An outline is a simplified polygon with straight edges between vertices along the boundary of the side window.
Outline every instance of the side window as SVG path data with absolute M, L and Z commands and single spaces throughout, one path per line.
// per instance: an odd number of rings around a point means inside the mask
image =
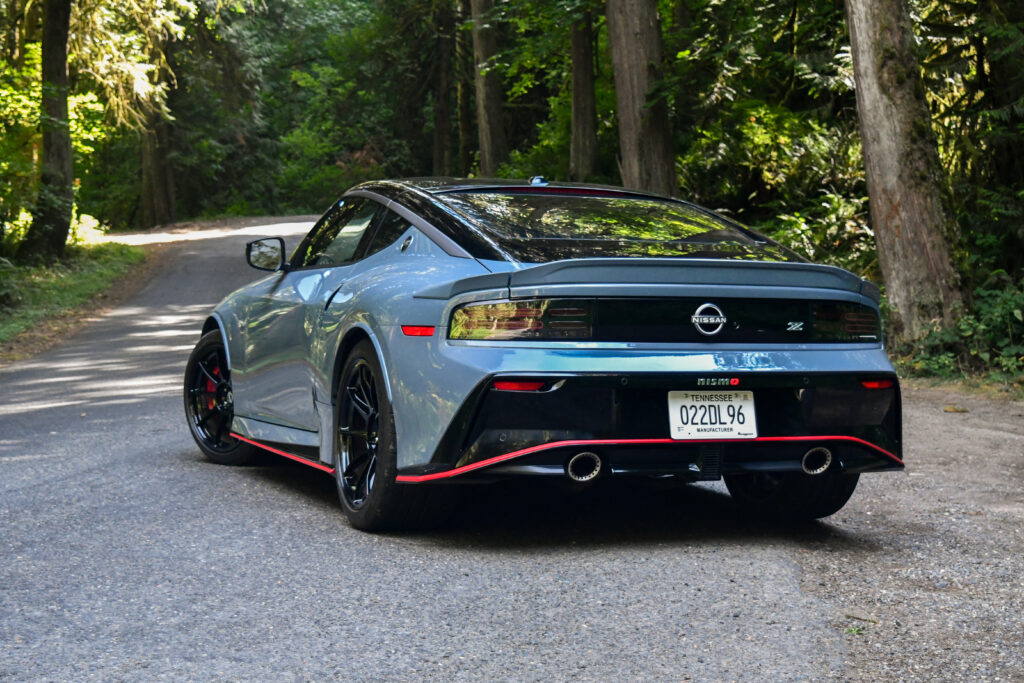
M 366 256 L 369 256 L 380 251 L 394 243 L 411 225 L 409 221 L 403 218 L 393 211 L 388 210 L 380 222 L 372 241 L 369 245 L 366 252 Z
M 380 208 L 379 204 L 363 198 L 355 198 L 347 200 L 342 200 L 337 207 L 309 237 L 302 243 L 293 259 L 294 267 L 327 266 L 345 263 L 354 259 L 371 223 Z

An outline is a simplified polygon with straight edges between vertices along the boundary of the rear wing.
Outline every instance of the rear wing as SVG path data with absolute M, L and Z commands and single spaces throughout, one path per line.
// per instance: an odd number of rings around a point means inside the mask
M 720 259 L 592 258 L 558 261 L 534 266 L 519 270 L 471 277 L 430 287 L 415 294 L 415 298 L 446 299 L 474 291 L 506 289 L 510 299 L 550 295 L 571 296 L 644 293 L 642 291 L 675 286 L 701 290 L 716 289 L 721 295 L 737 289 L 747 291 L 768 288 L 777 296 L 786 290 L 797 299 L 805 292 L 813 298 L 812 291 L 838 291 L 865 297 L 878 304 L 881 292 L 877 286 L 839 267 L 795 262 L 734 261 Z

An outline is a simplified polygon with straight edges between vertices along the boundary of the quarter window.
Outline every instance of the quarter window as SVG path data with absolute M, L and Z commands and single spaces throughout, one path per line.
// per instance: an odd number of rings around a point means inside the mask
M 368 230 L 380 208 L 379 204 L 363 198 L 354 198 L 347 200 L 342 200 L 317 229 L 301 244 L 293 262 L 294 267 L 330 266 L 351 262 L 359 255 L 361 245 L 365 246 Z
M 382 250 L 392 244 L 402 236 L 411 226 L 410 222 L 393 211 L 388 210 L 380 222 L 373 239 L 366 251 L 366 256 L 369 256 Z

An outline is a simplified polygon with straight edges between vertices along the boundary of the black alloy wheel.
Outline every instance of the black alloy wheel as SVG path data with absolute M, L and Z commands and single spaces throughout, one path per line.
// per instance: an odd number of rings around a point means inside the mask
M 343 388 L 343 410 L 342 425 L 339 430 L 340 442 L 340 465 L 338 479 L 339 490 L 344 498 L 347 507 L 357 510 L 366 504 L 375 483 L 378 460 L 377 450 L 380 443 L 380 403 L 378 397 L 377 382 L 368 360 L 360 357 L 350 366 Z
M 345 360 L 338 388 L 336 419 L 338 440 L 335 450 L 335 477 L 340 500 L 350 524 L 359 530 L 372 531 L 428 526 L 441 520 L 452 507 L 453 498 L 438 487 L 397 483 L 397 448 L 394 418 L 376 349 L 368 339 L 356 344 Z
M 205 456 L 216 464 L 239 465 L 249 462 L 257 452 L 255 448 L 231 436 L 234 399 L 225 349 L 219 331 L 213 331 L 203 336 L 192 352 L 186 366 L 184 386 L 184 406 L 191 434 Z

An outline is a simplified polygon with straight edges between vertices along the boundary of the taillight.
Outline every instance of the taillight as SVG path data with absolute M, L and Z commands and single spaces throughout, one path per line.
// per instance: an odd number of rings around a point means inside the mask
M 813 336 L 815 341 L 838 342 L 872 342 L 881 340 L 881 326 L 878 312 L 871 307 L 849 302 L 816 302 L 813 307 Z
M 466 305 L 457 309 L 452 316 L 448 338 L 468 340 L 509 340 L 524 339 L 547 340 L 587 339 L 593 337 L 594 302 L 590 300 L 556 299 L 539 299 L 511 302 Z
M 493 383 L 494 389 L 501 391 L 522 391 L 531 392 L 538 391 L 543 387 L 545 383 L 541 381 L 526 381 L 504 380 L 498 380 Z

